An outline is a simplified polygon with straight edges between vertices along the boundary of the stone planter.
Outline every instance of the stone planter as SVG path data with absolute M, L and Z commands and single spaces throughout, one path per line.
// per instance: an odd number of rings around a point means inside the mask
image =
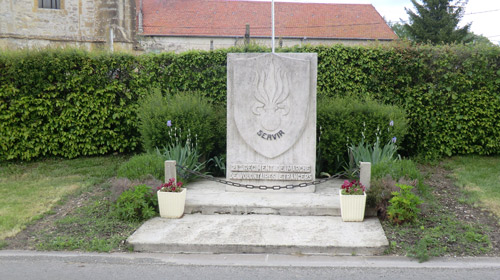
M 366 193 L 363 193 L 363 195 L 342 195 L 342 190 L 339 190 L 340 197 L 341 215 L 343 222 L 359 222 L 363 221 L 365 212 L 366 200 Z
M 184 214 L 184 210 L 187 190 L 185 188 L 180 192 L 163 192 L 157 191 L 158 199 L 158 204 L 159 208 L 160 216 L 164 218 L 180 218 Z

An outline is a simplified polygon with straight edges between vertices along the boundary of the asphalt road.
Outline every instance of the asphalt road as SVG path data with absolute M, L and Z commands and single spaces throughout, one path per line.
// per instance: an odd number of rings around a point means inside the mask
M 255 279 L 390 279 L 500 279 L 500 258 L 439 258 L 421 264 L 408 258 L 392 257 L 364 257 L 348 256 L 344 257 L 312 256 L 256 255 L 203 255 L 122 253 L 108 254 L 60 252 L 4 251 L 0 251 L 0 280 L 19 279 L 83 279 L 87 280 L 110 279 Z

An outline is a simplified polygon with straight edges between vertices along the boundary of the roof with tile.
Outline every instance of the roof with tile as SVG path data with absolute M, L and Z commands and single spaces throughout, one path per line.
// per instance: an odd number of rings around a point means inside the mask
M 143 0 L 143 35 L 188 36 L 220 36 L 225 37 L 244 36 L 246 23 L 250 25 L 250 37 L 271 37 L 271 2 L 213 0 Z M 371 4 L 330 4 L 308 3 L 275 2 L 275 36 L 280 37 L 354 39 L 367 39 L 390 40 L 398 38 Z M 136 0 L 137 6 L 139 11 L 139 0 Z

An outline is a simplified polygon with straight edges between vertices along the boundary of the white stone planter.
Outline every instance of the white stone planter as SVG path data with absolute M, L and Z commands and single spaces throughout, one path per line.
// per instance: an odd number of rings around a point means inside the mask
M 339 190 L 340 198 L 341 214 L 343 222 L 359 222 L 363 221 L 365 212 L 366 198 L 366 193 L 363 193 L 363 195 L 342 195 L 342 190 Z
M 186 196 L 186 191 L 185 187 L 181 192 L 162 192 L 158 191 L 157 193 L 158 197 L 158 201 L 160 216 L 164 218 L 179 218 L 183 216 L 184 211 Z

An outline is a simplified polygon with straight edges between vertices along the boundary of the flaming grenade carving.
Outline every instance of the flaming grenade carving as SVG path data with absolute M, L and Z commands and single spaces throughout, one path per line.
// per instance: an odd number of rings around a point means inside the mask
M 278 66 L 275 66 L 273 60 L 271 60 L 269 71 L 254 72 L 255 74 L 254 82 L 257 86 L 257 92 L 254 94 L 255 102 L 252 106 L 252 111 L 257 117 L 263 128 L 269 132 L 275 131 L 281 126 L 282 117 L 286 116 L 290 113 L 290 108 L 288 98 L 291 86 L 290 75 Z

